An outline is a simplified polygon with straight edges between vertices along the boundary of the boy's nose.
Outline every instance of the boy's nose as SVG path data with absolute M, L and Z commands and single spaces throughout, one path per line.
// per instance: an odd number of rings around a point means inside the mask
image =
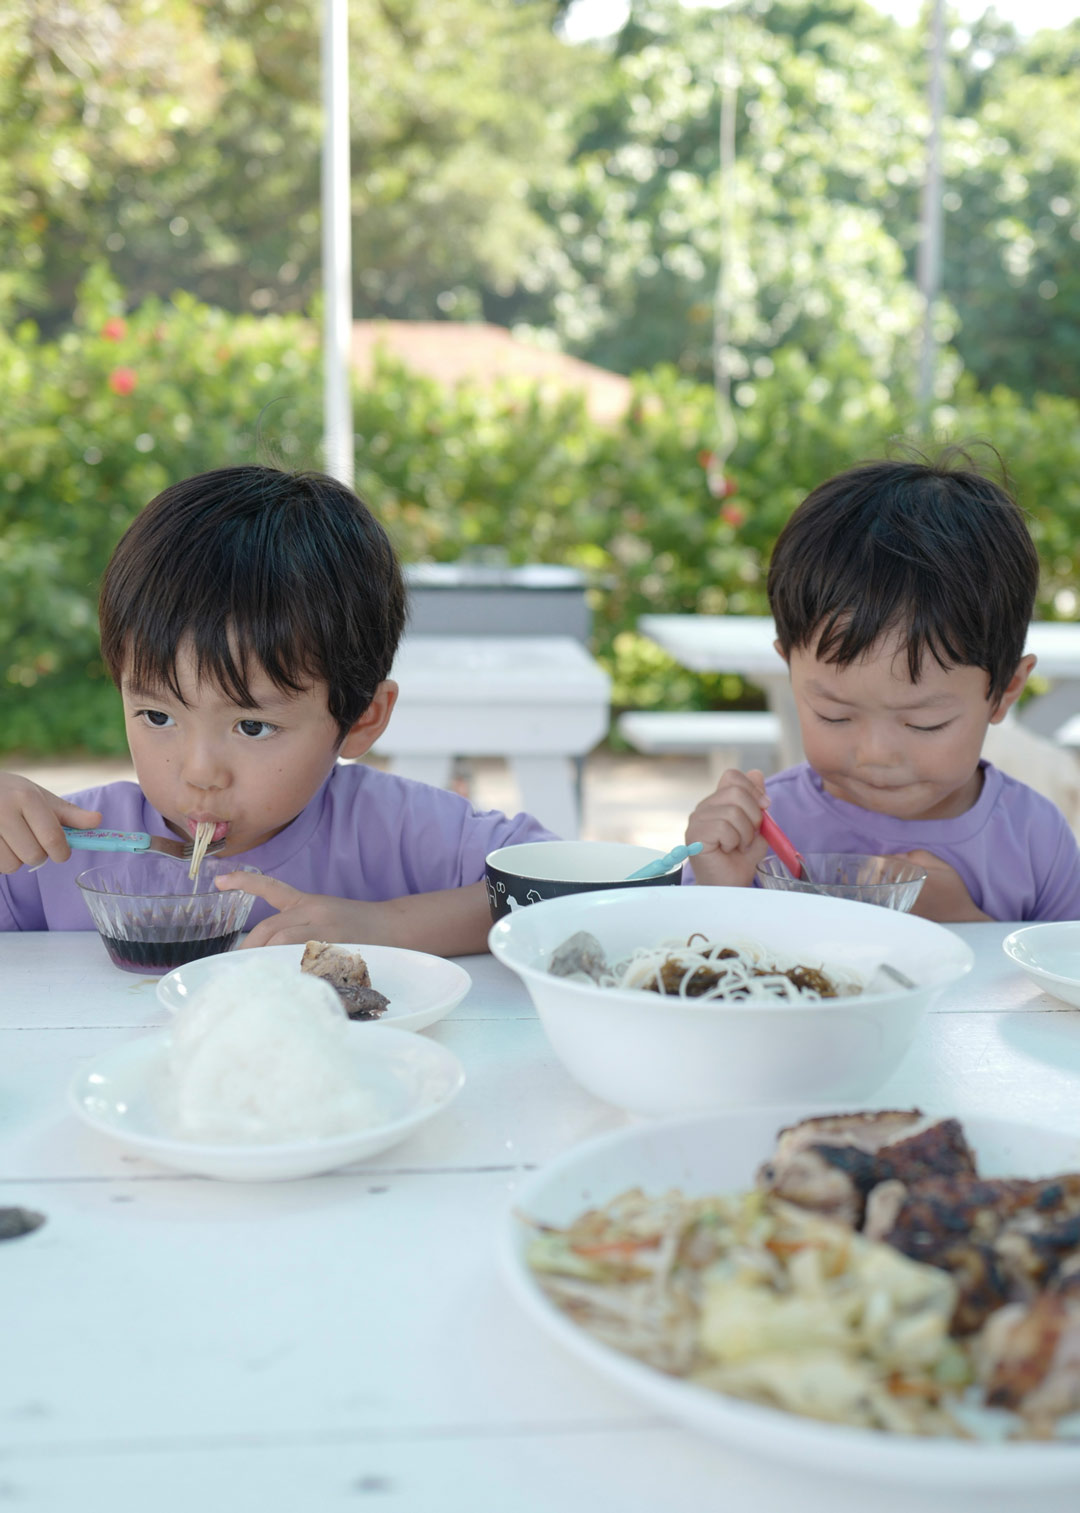
M 192 787 L 203 790 L 219 789 L 227 785 L 227 775 L 221 756 L 213 745 L 206 743 L 190 745 L 185 751 L 182 775 L 185 782 Z
M 869 727 L 860 731 L 856 747 L 856 758 L 858 765 L 866 767 L 890 767 L 896 765 L 897 755 L 895 744 L 887 731 Z

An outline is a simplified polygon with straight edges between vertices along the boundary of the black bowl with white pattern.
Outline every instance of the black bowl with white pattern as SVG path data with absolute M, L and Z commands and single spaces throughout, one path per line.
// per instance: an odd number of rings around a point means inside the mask
M 615 888 L 630 889 L 680 884 L 684 864 L 675 862 L 663 875 L 631 881 L 628 875 L 650 862 L 661 859 L 666 853 L 654 848 L 618 842 L 552 841 L 524 843 L 495 850 L 486 857 L 486 879 L 492 919 L 496 922 L 518 908 L 541 901 L 577 893 Z

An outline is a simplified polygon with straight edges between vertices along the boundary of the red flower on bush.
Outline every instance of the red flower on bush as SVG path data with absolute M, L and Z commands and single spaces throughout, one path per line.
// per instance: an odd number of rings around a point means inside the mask
M 131 394 L 137 384 L 137 373 L 130 367 L 119 367 L 111 372 L 108 379 L 109 388 L 117 395 L 124 396 Z
M 747 517 L 746 509 L 734 504 L 727 504 L 720 509 L 720 516 L 725 522 L 736 529 L 744 523 Z
M 708 488 L 713 497 L 719 499 L 729 498 L 738 492 L 738 485 L 735 479 L 728 475 L 722 474 L 710 474 L 708 480 Z
M 712 464 L 713 460 L 713 453 L 709 450 L 701 450 L 697 455 L 697 461 L 703 470 L 708 471 Z
M 104 323 L 101 333 L 104 339 L 114 342 L 122 340 L 127 335 L 127 326 L 125 321 L 118 317 L 112 317 Z

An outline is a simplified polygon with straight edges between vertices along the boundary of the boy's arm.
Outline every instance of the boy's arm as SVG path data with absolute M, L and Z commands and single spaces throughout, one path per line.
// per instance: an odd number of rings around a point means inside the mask
M 219 889 L 241 888 L 268 902 L 279 913 L 253 927 L 242 948 L 303 943 L 311 939 L 350 944 L 373 944 L 403 947 L 444 956 L 484 953 L 491 924 L 486 883 L 479 882 L 459 888 L 408 896 L 380 902 L 362 902 L 302 892 L 277 879 L 234 872 L 217 879 Z

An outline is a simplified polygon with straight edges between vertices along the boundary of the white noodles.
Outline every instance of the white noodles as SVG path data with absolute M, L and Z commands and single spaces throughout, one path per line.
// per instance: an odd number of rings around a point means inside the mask
M 199 821 L 197 824 L 189 870 L 189 878 L 197 884 L 198 873 L 207 850 L 212 841 L 216 825 L 214 821 Z

